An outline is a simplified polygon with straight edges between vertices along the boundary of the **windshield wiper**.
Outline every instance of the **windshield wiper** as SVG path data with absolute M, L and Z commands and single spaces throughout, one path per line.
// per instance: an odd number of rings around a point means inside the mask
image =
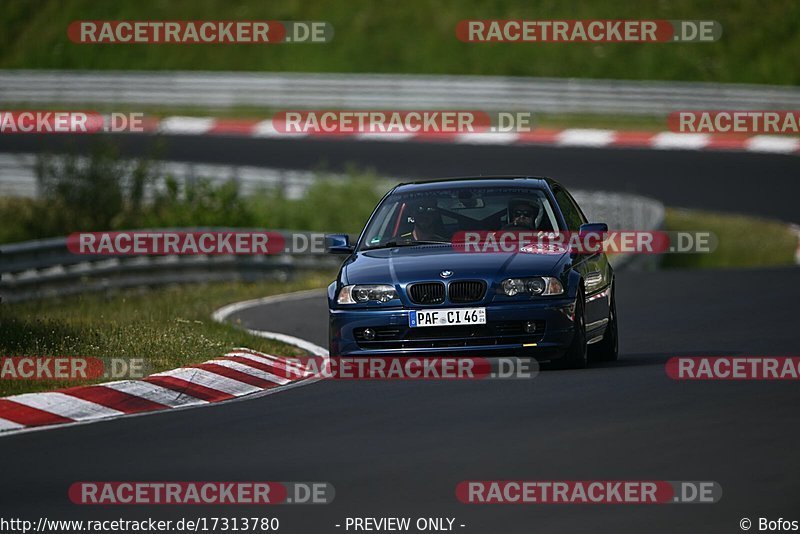
M 401 247 L 422 245 L 443 244 L 448 244 L 451 242 L 445 241 L 423 240 L 409 240 L 407 241 L 390 241 L 376 246 L 366 247 L 366 250 L 371 250 L 387 248 L 392 248 Z

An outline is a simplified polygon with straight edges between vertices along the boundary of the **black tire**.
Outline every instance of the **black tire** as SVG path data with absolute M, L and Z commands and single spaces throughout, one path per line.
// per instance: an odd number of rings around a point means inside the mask
M 606 362 L 617 361 L 619 352 L 618 345 L 618 324 L 615 300 L 615 292 L 612 285 L 610 313 L 609 322 L 604 333 L 602 340 L 589 346 L 589 356 L 591 361 L 599 361 Z
M 572 340 L 569 347 L 560 361 L 556 364 L 558 369 L 581 369 L 586 367 L 588 362 L 587 353 L 586 325 L 585 316 L 585 304 L 583 292 L 579 291 L 576 301 L 575 310 L 575 329 Z

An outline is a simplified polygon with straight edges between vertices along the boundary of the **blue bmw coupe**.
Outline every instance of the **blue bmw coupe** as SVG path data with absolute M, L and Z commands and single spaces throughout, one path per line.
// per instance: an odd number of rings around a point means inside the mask
M 513 240 L 499 248 L 492 236 L 512 231 L 512 235 L 601 234 L 609 229 L 602 223 L 589 223 L 570 193 L 553 179 L 530 177 L 479 177 L 407 183 L 394 187 L 380 202 L 354 245 L 345 234 L 328 235 L 328 251 L 347 255 L 334 282 L 328 286 L 329 312 L 329 348 L 331 356 L 527 356 L 563 368 L 583 368 L 592 360 L 616 360 L 618 353 L 617 319 L 613 270 L 602 250 L 587 251 L 564 247 L 532 247 Z

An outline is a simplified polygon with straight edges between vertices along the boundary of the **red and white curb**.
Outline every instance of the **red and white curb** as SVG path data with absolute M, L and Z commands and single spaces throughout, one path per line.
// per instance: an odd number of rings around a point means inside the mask
M 195 366 L 185 367 L 151 375 L 141 380 L 130 380 L 74 387 L 52 392 L 29 393 L 0 398 L 0 432 L 12 431 L 36 427 L 85 422 L 156 411 L 217 403 L 285 386 L 297 381 L 305 367 L 296 360 L 274 356 L 246 349 L 236 349 L 219 358 Z
M 245 348 L 237 348 L 218 358 L 196 365 L 154 374 L 140 380 L 129 380 L 69 388 L 51 392 L 29 393 L 0 398 L 0 436 L 67 425 L 82 424 L 121 417 L 154 413 L 161 411 L 206 406 L 218 403 L 253 398 L 316 382 L 317 378 L 302 378 L 306 367 L 297 359 L 271 355 Z M 222 321 L 235 311 L 261 304 L 311 296 L 308 291 L 233 304 L 220 309 L 214 315 L 215 320 Z M 253 334 L 290 343 L 309 351 L 315 356 L 327 357 L 327 351 L 321 347 L 292 336 L 265 331 L 249 330 Z
M 358 134 L 336 133 L 287 133 L 277 130 L 272 120 L 223 119 L 203 117 L 187 117 L 176 116 L 145 121 L 145 132 L 175 135 L 217 135 L 290 139 L 307 138 L 325 140 L 357 140 L 399 142 L 433 142 L 494 145 L 547 145 L 564 147 L 627 148 L 643 148 L 665 150 L 728 150 L 767 153 L 800 154 L 800 138 L 787 136 L 769 135 L 740 136 L 661 132 L 622 131 L 599 129 L 548 129 L 544 128 L 522 133 L 496 132 L 481 132 L 457 134 L 433 133 L 362 133 Z

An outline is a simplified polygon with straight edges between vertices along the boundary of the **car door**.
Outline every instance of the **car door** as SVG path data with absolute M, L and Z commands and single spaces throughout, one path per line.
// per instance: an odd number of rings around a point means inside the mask
M 609 318 L 609 298 L 592 298 L 606 289 L 610 283 L 611 271 L 606 255 L 602 251 L 584 254 L 573 254 L 573 266 L 582 276 L 586 290 L 586 315 L 587 329 L 591 331 L 593 324 L 597 327 L 602 326 L 602 320 Z M 588 222 L 585 216 L 571 195 L 563 188 L 555 185 L 553 192 L 557 203 L 565 219 L 568 231 L 577 233 L 581 225 Z

